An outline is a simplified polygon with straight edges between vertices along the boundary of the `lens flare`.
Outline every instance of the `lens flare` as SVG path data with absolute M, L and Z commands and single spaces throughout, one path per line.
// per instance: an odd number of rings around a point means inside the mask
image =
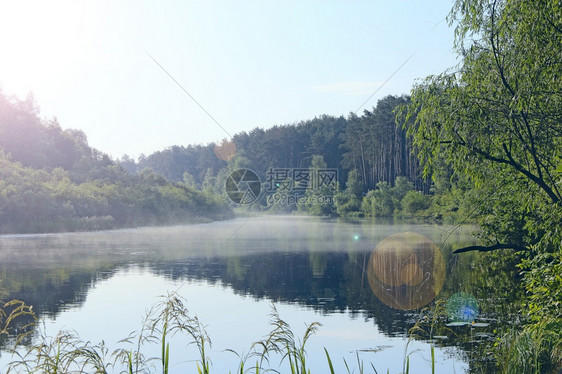
M 471 323 L 475 321 L 479 313 L 479 307 L 478 302 L 474 296 L 468 293 L 464 292 L 460 292 L 454 294 L 448 298 L 446 305 L 446 309 L 447 315 L 450 320 L 454 322 L 462 322 Z
M 388 236 L 378 244 L 371 254 L 368 265 L 367 273 L 370 286 L 375 295 L 385 304 L 395 309 L 408 310 L 418 309 L 430 303 L 439 294 L 445 279 L 445 262 L 439 249 L 426 237 L 416 233 L 407 232 Z
M 214 148 L 214 152 L 217 158 L 218 158 L 225 161 L 229 161 L 236 153 L 236 149 L 237 151 L 236 145 L 233 141 L 229 141 L 225 139 L 223 139 L 220 145 L 215 145 Z

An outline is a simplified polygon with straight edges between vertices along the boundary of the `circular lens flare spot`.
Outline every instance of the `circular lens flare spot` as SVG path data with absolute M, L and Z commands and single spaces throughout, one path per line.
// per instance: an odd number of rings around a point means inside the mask
M 423 274 L 421 268 L 416 264 L 406 264 L 402 269 L 400 273 L 403 284 L 411 286 L 415 286 L 421 283 L 423 279 Z
M 418 309 L 430 303 L 440 292 L 444 282 L 446 273 L 445 268 L 445 262 L 441 253 L 432 241 L 420 234 L 406 232 L 389 236 L 380 242 L 372 252 L 369 260 L 367 272 L 370 286 L 375 295 L 385 304 L 395 309 L 408 310 Z
M 447 315 L 450 320 L 454 322 L 462 322 L 471 323 L 475 321 L 479 313 L 479 307 L 477 299 L 472 295 L 468 293 L 464 292 L 460 292 L 454 294 L 448 298 L 446 305 L 446 309 Z

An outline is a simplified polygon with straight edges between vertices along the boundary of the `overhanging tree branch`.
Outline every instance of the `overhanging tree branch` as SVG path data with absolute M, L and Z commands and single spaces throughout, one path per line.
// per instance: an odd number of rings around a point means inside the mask
M 525 251 L 529 249 L 527 247 L 515 244 L 496 243 L 496 244 L 488 246 L 483 246 L 479 245 L 463 247 L 456 250 L 451 253 L 456 254 L 472 251 L 487 252 L 496 250 L 501 249 L 510 249 L 518 251 Z
M 545 181 L 543 175 L 543 167 L 545 172 L 552 182 L 552 178 L 549 174 L 548 169 L 539 158 L 538 151 L 535 143 L 535 139 L 528 116 L 526 111 L 518 111 L 519 116 L 522 118 L 524 129 L 527 133 L 529 145 L 520 136 L 521 145 L 528 150 L 535 165 L 537 175 L 530 172 L 530 168 L 526 169 L 514 160 L 511 154 L 508 150 L 505 144 L 501 144 L 510 162 L 502 162 L 510 165 L 530 179 L 546 192 L 553 203 L 559 202 L 562 199 L 555 185 L 553 190 Z M 516 91 L 508 81 L 504 70 L 503 61 L 500 61 L 501 54 L 499 45 L 500 41 L 499 31 L 496 32 L 495 16 L 497 1 L 494 1 L 492 6 L 490 32 L 490 42 L 495 64 L 499 74 L 502 83 L 510 94 L 512 99 L 516 97 Z M 513 117 L 511 119 L 517 134 L 521 135 Z
M 542 189 L 545 191 L 554 204 L 560 201 L 560 199 L 554 192 L 546 183 L 543 179 L 538 177 L 522 167 L 522 166 L 515 161 L 512 156 L 504 142 L 502 146 L 509 160 L 508 164 L 514 167 L 518 171 L 523 174 L 535 183 Z
M 557 203 L 561 200 L 554 192 L 546 183 L 544 180 L 538 177 L 522 166 L 514 160 L 510 152 L 505 143 L 502 144 L 502 147 L 507 157 L 507 159 L 496 157 L 484 151 L 473 145 L 469 145 L 462 143 L 456 143 L 459 145 L 469 147 L 472 151 L 490 161 L 496 162 L 496 163 L 509 165 L 532 181 L 540 187 L 544 191 L 545 191 L 553 203 Z

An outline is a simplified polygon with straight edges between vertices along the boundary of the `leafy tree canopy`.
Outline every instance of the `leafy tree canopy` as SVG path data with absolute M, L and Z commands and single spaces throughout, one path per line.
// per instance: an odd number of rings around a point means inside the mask
M 524 337 L 539 331 L 556 336 L 536 349 L 535 357 L 542 356 L 540 362 L 534 362 L 533 372 L 546 372 L 561 364 L 559 328 L 562 317 L 562 279 L 560 275 L 562 260 L 562 187 L 560 171 L 562 138 L 562 7 L 559 0 L 457 0 L 448 21 L 455 26 L 456 48 L 460 61 L 458 68 L 439 75 L 428 77 L 413 88 L 411 102 L 400 110 L 399 119 L 409 130 L 427 176 L 437 168 L 445 166 L 460 178 L 468 176 L 473 188 L 479 192 L 475 202 L 482 218 L 480 222 L 487 245 L 471 247 L 483 251 L 509 248 L 519 250 L 516 254 L 502 253 L 506 259 L 515 257 L 526 291 L 526 309 L 532 323 L 517 337 L 503 339 L 515 339 L 515 344 L 524 344 Z M 522 361 L 529 362 L 526 355 Z
M 458 0 L 449 17 L 449 22 L 456 25 L 456 46 L 461 62 L 457 70 L 429 77 L 414 87 L 411 100 L 401 120 L 414 119 L 410 130 L 427 175 L 443 157 L 458 173 L 467 173 L 479 184 L 494 177 L 516 183 L 523 189 L 539 190 L 534 196 L 557 203 L 562 196 L 554 170 L 561 161 L 562 129 L 562 9 L 558 1 L 522 1 Z

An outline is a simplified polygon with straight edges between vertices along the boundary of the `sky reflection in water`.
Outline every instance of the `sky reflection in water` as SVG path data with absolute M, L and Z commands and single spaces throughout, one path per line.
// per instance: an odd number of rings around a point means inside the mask
M 236 220 L 200 225 L 115 231 L 102 233 L 70 234 L 0 238 L 1 274 L 11 296 L 27 297 L 44 320 L 47 333 L 53 335 L 60 329 L 73 329 L 85 340 L 98 342 L 103 339 L 110 348 L 133 331 L 140 329 L 143 316 L 160 296 L 174 290 L 187 299 L 188 309 L 206 325 L 213 344 L 210 354 L 213 363 L 212 372 L 226 372 L 237 369 L 238 357 L 224 349 L 232 349 L 242 354 L 249 350 L 253 342 L 263 339 L 271 329 L 269 318 L 272 301 L 285 321 L 289 322 L 298 338 L 302 337 L 306 323 L 317 321 L 324 325 L 310 340 L 307 351 L 312 372 L 325 372 L 328 368 L 323 348 L 328 349 L 338 372 L 345 372 L 343 357 L 355 366 L 357 351 L 368 367 L 371 361 L 379 372 L 401 372 L 407 340 L 405 333 L 415 317 L 414 313 L 389 308 L 373 295 L 367 275 L 371 252 L 382 239 L 394 233 L 417 232 L 440 244 L 448 234 L 442 227 L 422 225 L 375 225 L 371 223 L 351 224 L 310 218 L 268 217 Z M 465 372 L 467 367 L 455 347 L 436 350 L 438 372 Z M 184 355 L 187 340 L 171 344 L 172 372 L 195 368 L 195 354 Z M 422 373 L 429 368 L 430 349 L 427 343 L 415 341 L 409 347 L 411 367 Z M 409 258 L 409 275 L 402 280 L 418 286 L 413 265 L 423 268 L 432 261 L 412 262 Z M 28 289 L 46 282 L 55 290 L 50 296 Z M 0 362 L 4 365 L 9 356 L 4 352 Z M 159 347 L 155 347 L 153 355 L 157 356 Z M 27 284 L 27 294 L 21 284 Z

